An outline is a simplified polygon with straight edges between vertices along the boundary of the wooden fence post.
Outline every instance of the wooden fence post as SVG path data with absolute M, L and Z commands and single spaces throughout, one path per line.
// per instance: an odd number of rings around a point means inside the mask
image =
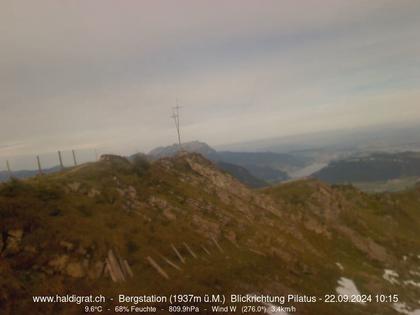
M 72 150 L 73 159 L 74 163 L 74 166 L 77 166 L 77 163 L 75 150 Z
M 64 170 L 64 167 L 62 159 L 61 151 L 58 151 L 59 162 L 60 164 L 61 170 Z
M 12 178 L 13 176 L 10 166 L 9 162 L 10 161 L 6 160 L 6 164 L 8 173 L 9 174 L 9 178 Z
M 41 164 L 39 155 L 36 156 L 37 160 L 39 175 L 42 175 L 43 174 Z

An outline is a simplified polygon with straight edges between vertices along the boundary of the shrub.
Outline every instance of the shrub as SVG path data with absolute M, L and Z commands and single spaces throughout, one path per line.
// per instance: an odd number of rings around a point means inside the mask
M 0 195 L 2 195 L 6 197 L 15 197 L 19 194 L 23 192 L 27 192 L 31 190 L 31 187 L 20 180 L 13 177 L 10 181 L 0 185 Z
M 143 176 L 147 172 L 150 167 L 150 162 L 148 161 L 146 156 L 141 154 L 137 154 L 133 157 L 132 162 L 133 166 L 134 165 L 136 172 L 139 176 Z

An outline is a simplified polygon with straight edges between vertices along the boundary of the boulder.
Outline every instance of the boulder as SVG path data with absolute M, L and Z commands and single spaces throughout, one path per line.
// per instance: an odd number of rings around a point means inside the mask
M 75 182 L 68 184 L 68 186 L 72 192 L 78 192 L 81 185 L 82 184 L 78 182 Z
M 136 189 L 132 186 L 129 186 L 127 190 L 127 193 L 131 199 L 136 199 L 137 197 L 137 193 Z
M 69 256 L 67 255 L 60 255 L 49 261 L 48 265 L 58 272 L 63 272 L 65 269 L 69 260 Z
M 3 253 L 5 255 L 11 255 L 19 253 L 21 250 L 21 243 L 23 236 L 23 230 L 21 229 L 8 230 L 7 235 L 5 249 Z
M 66 270 L 67 275 L 74 278 L 81 278 L 85 276 L 85 272 L 81 263 L 77 262 L 72 262 L 68 264 Z
M 158 208 L 163 209 L 168 208 L 169 206 L 169 204 L 165 199 L 157 197 L 158 196 L 151 196 L 149 199 L 149 204 L 150 204 Z
M 227 230 L 229 231 L 225 231 L 224 234 L 227 239 L 235 245 L 237 246 L 237 237 L 235 232 L 231 230 Z
M 88 197 L 91 198 L 93 198 L 99 195 L 100 195 L 100 191 L 94 188 L 91 188 L 88 193 Z
M 72 251 L 74 248 L 74 244 L 70 242 L 66 241 L 60 241 L 59 244 L 60 246 L 68 251 Z
M 176 220 L 176 215 L 169 209 L 164 209 L 163 211 L 163 215 L 169 220 L 171 221 Z

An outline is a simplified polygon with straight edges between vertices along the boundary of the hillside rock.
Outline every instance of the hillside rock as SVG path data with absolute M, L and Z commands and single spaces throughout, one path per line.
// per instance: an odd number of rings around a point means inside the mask
M 63 240 L 59 242 L 59 245 L 63 248 L 68 251 L 72 251 L 75 247 L 76 246 L 72 243 L 68 241 Z
M 100 156 L 100 161 L 114 162 L 118 162 L 127 163 L 128 161 L 127 159 L 121 156 L 112 154 L 105 154 Z
M 71 192 L 78 192 L 81 186 L 81 183 L 77 182 L 72 182 L 74 183 L 70 183 L 68 184 L 68 188 L 69 188 Z
M 100 191 L 94 188 L 91 188 L 88 193 L 88 197 L 91 198 L 93 198 L 100 195 L 101 193 Z
M 7 236 L 5 244 L 5 248 L 3 252 L 3 255 L 7 256 L 8 255 L 12 255 L 16 254 L 20 252 L 22 248 L 21 246 L 21 242 L 23 237 L 23 230 L 21 229 L 14 229 L 7 231 Z
M 68 276 L 75 278 L 81 278 L 85 276 L 85 272 L 81 262 L 71 262 L 67 265 L 66 270 L 66 272 Z
M 61 255 L 59 256 L 58 256 L 49 261 L 48 265 L 56 271 L 62 273 L 66 268 L 70 258 L 68 255 Z

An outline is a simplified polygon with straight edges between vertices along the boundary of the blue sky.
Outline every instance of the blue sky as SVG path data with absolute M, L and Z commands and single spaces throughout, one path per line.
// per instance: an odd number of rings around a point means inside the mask
M 96 148 L 101 152 L 110 151 L 125 154 L 175 142 L 176 138 L 170 113 L 177 97 L 183 106 L 181 120 L 184 140 L 202 140 L 214 145 L 327 130 L 354 128 L 384 124 L 409 123 L 420 119 L 420 70 L 419 1 L 320 1 L 238 1 L 139 1 L 83 0 L 67 1 L 43 0 L 34 1 L 0 0 L 0 161 L 22 156 L 74 149 L 90 151 Z M 19 166 L 25 166 L 25 158 L 20 158 Z

